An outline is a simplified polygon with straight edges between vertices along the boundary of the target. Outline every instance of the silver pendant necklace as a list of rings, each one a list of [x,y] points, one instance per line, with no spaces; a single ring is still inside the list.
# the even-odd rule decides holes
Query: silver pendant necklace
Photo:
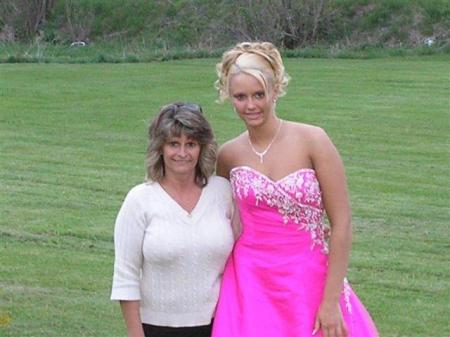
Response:
[[[263,163],[263,158],[267,153],[270,149],[272,145],[276,139],[281,129],[281,127],[283,122],[284,121],[280,119],[279,125],[277,131],[271,141],[265,149],[266,150],[264,150],[260,152],[256,150],[251,141],[250,136],[251,135],[248,135],[248,139],[250,146],[252,150],[260,159],[260,163]]]

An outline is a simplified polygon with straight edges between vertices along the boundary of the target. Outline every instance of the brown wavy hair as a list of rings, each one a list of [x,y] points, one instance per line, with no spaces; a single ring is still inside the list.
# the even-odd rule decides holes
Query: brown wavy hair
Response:
[[[208,183],[208,178],[212,175],[214,171],[217,153],[217,146],[211,125],[205,118],[199,105],[191,103],[175,102],[162,107],[150,124],[148,131],[148,145],[145,162],[146,166],[146,181],[159,181],[164,177],[165,171],[164,163],[162,153],[162,148],[166,141],[171,137],[178,137],[183,134],[199,143],[201,147],[199,158],[196,168],[195,177],[195,181],[198,186],[203,187]]]

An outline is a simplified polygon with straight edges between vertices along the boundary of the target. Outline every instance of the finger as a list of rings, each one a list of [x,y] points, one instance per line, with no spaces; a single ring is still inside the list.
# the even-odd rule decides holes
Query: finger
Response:
[[[318,332],[320,328],[320,322],[318,318],[316,318],[315,321],[314,328],[312,334],[312,335],[316,335],[317,331]]]
[[[339,324],[332,324],[334,325],[329,325],[331,326],[327,329],[328,331],[328,337],[342,337],[341,333],[340,326]]]
[[[349,333],[348,335],[348,330],[346,326],[345,322],[342,322],[342,337],[348,337]]]
[[[336,328],[334,327],[332,328],[330,328],[329,333],[329,337],[337,337],[336,332]]]

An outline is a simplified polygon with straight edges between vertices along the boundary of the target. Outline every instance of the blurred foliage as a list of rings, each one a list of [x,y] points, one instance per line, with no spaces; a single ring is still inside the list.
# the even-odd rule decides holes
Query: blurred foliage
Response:
[[[80,40],[88,42],[114,41],[139,43],[144,46],[162,49],[182,48],[211,50],[228,46],[243,40],[268,40],[283,48],[292,49],[326,45],[330,47],[353,47],[368,44],[392,47],[419,46],[427,37],[441,45],[448,45],[450,40],[450,3],[446,0],[242,0],[238,2],[230,0],[174,0],[170,1],[156,0],[34,0],[3,0],[0,4],[0,41],[23,42],[38,39],[57,44],[64,44]]]

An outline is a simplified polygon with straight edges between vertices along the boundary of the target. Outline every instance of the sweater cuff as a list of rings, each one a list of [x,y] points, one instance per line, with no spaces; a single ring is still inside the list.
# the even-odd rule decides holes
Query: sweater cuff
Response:
[[[119,288],[113,288],[111,294],[111,300],[125,300],[134,301],[141,300],[140,290],[139,288],[131,287],[123,287]]]

